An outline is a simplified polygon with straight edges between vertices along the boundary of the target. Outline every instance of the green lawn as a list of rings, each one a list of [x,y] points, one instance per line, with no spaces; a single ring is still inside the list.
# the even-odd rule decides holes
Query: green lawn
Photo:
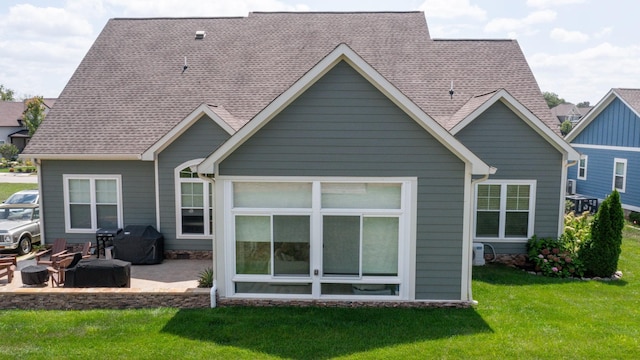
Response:
[[[21,190],[32,189],[38,189],[38,184],[26,183],[0,183],[0,202],[5,200],[11,195],[16,192]]]
[[[474,296],[480,304],[474,309],[225,308],[194,310],[158,309],[138,310],[42,311],[0,311],[1,359],[87,359],[94,358],[127,359],[186,358],[263,359],[498,359],[634,359],[640,357],[640,230],[626,229],[619,269],[624,273],[623,280],[614,282],[550,279],[495,265],[474,268]]]

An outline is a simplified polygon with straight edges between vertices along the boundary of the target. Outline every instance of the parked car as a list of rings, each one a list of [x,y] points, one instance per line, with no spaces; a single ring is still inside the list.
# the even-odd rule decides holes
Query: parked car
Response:
[[[19,254],[23,255],[30,252],[34,243],[40,243],[41,238],[40,227],[39,205],[35,204],[5,204],[0,204],[0,249],[13,250],[17,249]]]
[[[39,204],[39,190],[22,190],[12,194],[9,198],[4,201],[4,204]]]

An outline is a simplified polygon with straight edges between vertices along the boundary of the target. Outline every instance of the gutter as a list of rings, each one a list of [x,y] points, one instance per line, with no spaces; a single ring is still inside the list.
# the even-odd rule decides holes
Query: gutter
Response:
[[[214,235],[212,235],[212,248],[213,252],[212,261],[212,267],[214,274],[213,279],[213,283],[210,292],[210,307],[214,309],[217,305],[216,302],[217,282],[215,278],[215,268],[216,270],[215,262],[215,258],[217,253],[216,248],[216,243]],[[192,166],[192,171],[197,172],[198,178],[206,182],[212,183],[212,191],[215,192],[215,178],[205,176],[201,173],[197,171],[197,167],[194,169]],[[213,226],[214,230],[216,228],[215,221],[216,218],[215,213],[215,208],[214,204],[211,204],[212,213],[211,215],[214,223]],[[215,202],[215,196],[214,199]]]
[[[467,291],[469,300],[473,306],[477,306],[478,302],[473,299],[472,288],[472,271],[473,266],[471,257],[472,257],[473,251],[472,247],[469,255],[468,264],[469,262],[468,274],[469,282]],[[494,174],[497,172],[497,168],[493,167],[489,167],[489,173],[485,174],[481,178],[471,181],[472,199],[475,199],[475,185],[482,182],[488,180],[489,176]],[[473,219],[474,215],[474,211],[473,206],[469,206],[470,215],[470,219]],[[470,242],[473,247],[473,240],[471,237]]]

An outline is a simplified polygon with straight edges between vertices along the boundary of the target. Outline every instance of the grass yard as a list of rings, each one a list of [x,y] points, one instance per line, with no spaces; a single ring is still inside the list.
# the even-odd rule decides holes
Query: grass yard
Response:
[[[16,192],[21,190],[34,189],[38,189],[38,184],[24,183],[0,183],[0,202],[5,200],[11,195]]]
[[[264,359],[488,359],[636,359],[640,353],[640,230],[627,228],[619,268],[624,274],[622,281],[612,282],[553,279],[530,275],[518,270],[492,265],[474,269],[474,298],[480,302],[475,309],[361,309],[309,308],[225,308],[194,310],[159,309],[138,310],[46,311],[0,311],[1,359],[81,359],[94,358],[127,359],[185,358]]]

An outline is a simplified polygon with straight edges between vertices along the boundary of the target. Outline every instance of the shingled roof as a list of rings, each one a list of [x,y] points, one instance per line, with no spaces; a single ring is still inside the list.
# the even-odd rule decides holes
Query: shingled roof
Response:
[[[204,103],[219,111],[221,116],[236,131],[340,44],[346,44],[417,105],[447,129],[456,125],[452,118],[470,99],[500,89],[505,89],[558,134],[557,122],[546,105],[533,75],[516,41],[510,40],[431,40],[423,12],[396,12],[392,13],[252,13],[246,18],[186,18],[110,19],[61,94],[56,104],[23,153],[55,155],[70,158],[92,154],[125,158],[138,156],[151,147],[191,112]],[[204,39],[196,39],[196,31],[205,31]],[[448,93],[453,80],[455,93],[452,99]]]
[[[618,96],[630,106],[636,113],[640,114],[640,89],[617,88],[612,90],[619,95]]]

